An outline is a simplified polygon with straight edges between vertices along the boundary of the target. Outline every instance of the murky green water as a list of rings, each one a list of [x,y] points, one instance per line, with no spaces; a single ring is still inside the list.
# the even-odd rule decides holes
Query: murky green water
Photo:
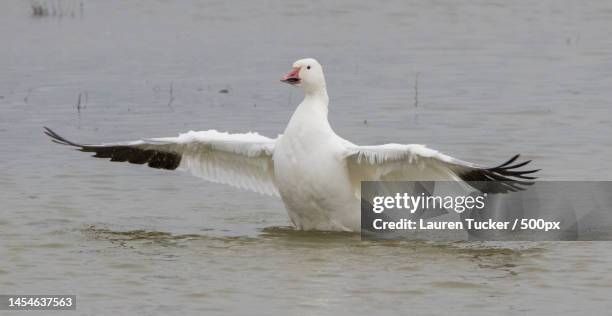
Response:
[[[324,64],[331,99],[330,118],[338,133],[358,143],[423,143],[457,157],[481,163],[496,163],[519,151],[534,161],[545,179],[611,180],[612,4],[607,1],[569,1],[511,2],[416,1],[379,4],[372,2],[244,2],[82,1],[46,1],[57,9],[55,15],[32,17],[29,1],[0,1],[0,294],[77,294],[79,313],[130,313],[149,314],[210,312],[248,314],[437,314],[450,310],[458,314],[557,314],[563,312],[599,314],[612,308],[612,252],[607,242],[475,244],[471,243],[361,242],[358,235],[293,232],[279,200],[201,181],[188,175],[102,161],[51,143],[41,132],[44,125],[78,141],[99,142],[174,135],[189,130],[257,131],[269,137],[281,133],[299,99],[299,92],[277,81],[296,58],[315,57]]]

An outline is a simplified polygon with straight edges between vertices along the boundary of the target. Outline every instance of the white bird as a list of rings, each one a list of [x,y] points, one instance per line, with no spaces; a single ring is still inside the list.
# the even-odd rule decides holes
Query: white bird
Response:
[[[480,191],[494,193],[521,190],[521,185],[529,185],[535,177],[525,176],[538,170],[516,171],[530,161],[513,164],[519,155],[494,168],[488,168],[456,159],[421,145],[388,144],[376,146],[358,146],[338,136],[333,130],[328,120],[328,96],[322,67],[314,58],[296,60],[292,70],[281,81],[302,88],[305,96],[293,114],[283,134],[273,139],[255,133],[231,134],[214,130],[184,133],[176,137],[148,139],[130,142],[93,145],[84,145],[71,142],[45,127],[45,132],[54,142],[77,147],[81,151],[95,153],[94,157],[105,158],[115,161],[145,164],[154,168],[186,170],[209,181],[227,184],[261,193],[280,197],[284,203],[291,221],[296,228],[301,230],[356,231],[361,230],[360,199],[360,182],[365,180],[420,181],[446,180],[459,181],[495,181],[497,185],[478,187]]]

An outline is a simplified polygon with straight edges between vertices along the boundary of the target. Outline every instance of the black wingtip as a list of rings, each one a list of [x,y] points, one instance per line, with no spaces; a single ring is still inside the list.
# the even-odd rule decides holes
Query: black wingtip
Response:
[[[503,168],[507,166],[517,160],[520,156],[520,154],[516,154],[507,161],[504,163],[496,167],[490,169],[494,169]]]
[[[523,191],[529,186],[535,184],[536,177],[535,174],[541,169],[522,170],[518,169],[531,163],[531,160],[521,161],[517,161],[521,154],[516,154],[503,163],[495,167],[489,168],[478,168],[460,176],[463,180],[473,182],[472,186],[483,192],[494,193],[501,193]]]
[[[517,170],[517,169],[525,166],[532,162],[532,160],[527,160],[519,163],[515,163],[520,156],[521,155],[517,154],[504,163],[496,167],[487,169],[490,172],[486,175],[496,181],[502,182],[504,185],[513,189],[524,190],[524,186],[532,186],[537,178],[533,175],[542,169],[522,170]]]
[[[149,167],[161,169],[175,170],[180,164],[182,157],[179,153],[169,151],[145,149],[123,145],[113,145],[109,146],[103,145],[83,145],[69,141],[53,131],[49,127],[44,127],[44,133],[51,138],[51,141],[58,144],[78,147],[75,149],[84,152],[91,152],[95,153],[92,157],[101,158],[110,158],[111,161],[124,162],[128,162],[136,164],[142,164],[147,163]]]
[[[57,143],[63,145],[78,147],[82,147],[82,145],[77,144],[66,139],[55,132],[51,129],[47,127],[43,127],[44,129],[44,134],[45,134],[50,137],[52,142]]]

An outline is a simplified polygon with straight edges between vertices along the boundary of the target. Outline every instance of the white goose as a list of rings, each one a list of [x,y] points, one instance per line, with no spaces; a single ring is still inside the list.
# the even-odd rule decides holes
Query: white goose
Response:
[[[534,178],[525,175],[539,170],[516,171],[530,161],[513,164],[518,155],[498,167],[487,168],[453,158],[421,145],[388,144],[377,146],[358,146],[338,136],[333,130],[328,120],[328,98],[322,66],[314,59],[308,58],[296,61],[291,72],[282,78],[283,82],[302,88],[305,96],[291,118],[283,134],[274,139],[268,138],[255,133],[237,134],[222,133],[215,130],[183,133],[176,137],[148,139],[130,142],[93,145],[82,145],[69,141],[47,128],[45,133],[58,143],[77,147],[81,151],[95,153],[94,157],[107,158],[116,161],[144,164],[154,168],[187,170],[209,181],[223,183],[257,192],[281,197],[287,210],[290,220],[298,230],[360,231],[360,180],[404,180],[501,181],[501,185],[478,187],[479,190],[493,193],[520,190],[522,185],[529,185]]]

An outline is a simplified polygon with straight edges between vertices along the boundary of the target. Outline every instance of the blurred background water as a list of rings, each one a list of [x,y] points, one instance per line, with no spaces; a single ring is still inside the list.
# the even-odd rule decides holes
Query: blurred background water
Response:
[[[282,132],[301,96],[299,91],[278,81],[296,59],[315,56],[324,66],[330,97],[330,119],[337,133],[359,144],[422,143],[464,160],[493,165],[518,152],[533,160],[545,180],[611,180],[612,3],[608,1],[392,1],[382,4],[370,1],[312,1],[300,3],[285,1],[165,1],[13,0],[0,2],[0,292],[4,294],[77,294],[80,313],[154,313],[203,312],[253,314],[377,314],[402,313],[435,314],[450,310],[459,314],[524,313],[555,314],[560,312],[601,313],[612,308],[609,297],[612,286],[612,251],[606,242],[481,244],[406,242],[362,242],[355,235],[293,232],[280,200],[202,181],[189,175],[103,161],[53,144],[41,132],[45,125],[72,139],[91,143],[173,135],[190,130],[254,131],[273,137]]]

